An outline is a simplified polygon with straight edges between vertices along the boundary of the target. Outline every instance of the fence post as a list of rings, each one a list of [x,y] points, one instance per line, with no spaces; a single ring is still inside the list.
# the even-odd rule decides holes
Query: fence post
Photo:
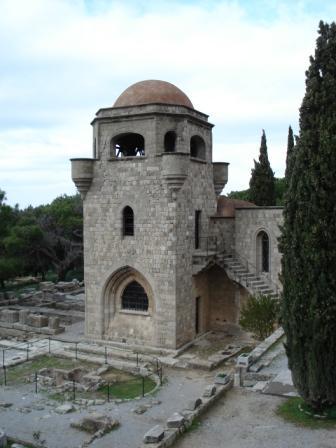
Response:
[[[50,335],[48,338],[48,353],[51,354],[51,344]]]
[[[2,360],[3,368],[5,365],[5,349],[3,349],[2,351],[3,353]]]
[[[145,379],[143,375],[142,377],[142,397],[144,397],[145,393]]]
[[[4,364],[3,368],[4,374],[4,384],[6,387],[7,383],[6,371],[6,367]]]
[[[105,345],[105,364],[107,364],[107,348]]]
[[[29,358],[29,343],[27,343],[26,355],[26,359],[28,362]]]
[[[78,343],[76,341],[75,343],[75,359],[77,360],[78,359],[77,352],[77,347]]]
[[[161,364],[160,371],[160,376],[159,374],[160,382],[160,386],[162,386],[163,371],[162,370],[163,368]]]
[[[37,387],[38,375],[36,370],[35,375],[35,393],[37,393]]]
[[[76,397],[76,384],[74,379],[73,381],[73,401],[75,401]]]

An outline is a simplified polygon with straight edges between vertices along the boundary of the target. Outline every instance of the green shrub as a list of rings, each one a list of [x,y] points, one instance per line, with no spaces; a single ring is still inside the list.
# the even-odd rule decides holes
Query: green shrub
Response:
[[[247,302],[242,308],[239,323],[243,329],[252,332],[260,339],[264,339],[274,331],[274,326],[278,321],[279,303],[278,299],[268,295],[254,295],[249,298]]]

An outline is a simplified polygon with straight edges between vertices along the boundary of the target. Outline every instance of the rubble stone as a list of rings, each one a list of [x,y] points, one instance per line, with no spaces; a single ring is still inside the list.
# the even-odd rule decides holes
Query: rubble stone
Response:
[[[179,428],[184,425],[185,419],[182,415],[177,412],[176,412],[170,416],[167,420],[167,424],[168,428]]]
[[[20,310],[19,313],[19,320],[20,324],[27,325],[28,321],[28,319],[29,311],[27,310]]]
[[[56,413],[61,414],[66,414],[75,411],[75,409],[73,405],[69,403],[66,403],[62,405],[57,407],[55,410]]]
[[[57,317],[49,317],[49,321],[48,325],[50,329],[59,329],[60,327],[60,319]]]
[[[71,427],[73,427],[87,432],[93,434],[99,431],[106,433],[119,426],[119,421],[111,418],[108,416],[94,413],[90,415],[83,418],[77,422],[71,423]]]
[[[48,326],[48,317],[43,315],[35,314],[30,314],[28,318],[28,321],[30,326],[40,328]]]
[[[12,310],[6,309],[2,311],[0,315],[0,320],[4,322],[10,323],[14,323],[18,321],[19,319],[19,312],[15,310]]]
[[[203,393],[203,397],[212,397],[216,392],[216,386],[212,384],[213,385],[210,385],[206,386],[206,387]]]
[[[202,403],[202,400],[199,398],[195,399],[197,400],[193,400],[189,401],[189,402],[186,407],[187,410],[193,411],[199,407]]]
[[[157,443],[161,441],[164,437],[164,430],[162,426],[158,425],[156,425],[147,432],[144,436],[144,443],[148,444],[149,443]]]

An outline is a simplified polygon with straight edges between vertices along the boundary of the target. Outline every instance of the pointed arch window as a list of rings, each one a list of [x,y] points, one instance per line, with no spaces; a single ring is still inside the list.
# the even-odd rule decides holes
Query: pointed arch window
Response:
[[[130,206],[126,206],[123,210],[123,235],[126,236],[134,236],[134,214],[133,210]]]
[[[257,251],[259,260],[258,261],[259,268],[261,272],[269,272],[269,251],[270,247],[269,238],[268,234],[264,231],[260,231],[257,236]]]
[[[148,298],[146,293],[143,287],[136,281],[133,281],[127,285],[122,295],[122,309],[129,310],[141,311],[145,312],[148,311]]]

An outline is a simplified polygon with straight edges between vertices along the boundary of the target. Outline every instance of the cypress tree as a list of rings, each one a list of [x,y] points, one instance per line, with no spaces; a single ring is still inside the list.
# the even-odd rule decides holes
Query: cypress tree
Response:
[[[259,206],[268,206],[275,205],[275,183],[274,174],[272,170],[268,159],[266,135],[264,129],[262,133],[259,158],[259,162],[254,160],[254,167],[252,170],[250,182],[249,200]]]
[[[286,160],[286,164],[285,177],[287,180],[290,176],[292,162],[292,158],[294,151],[294,145],[295,147],[294,141],[294,137],[292,128],[289,125],[288,134],[287,147]]]
[[[320,411],[329,406],[336,404],[336,207],[336,29],[335,22],[330,25],[320,22],[315,56],[310,58],[310,66],[306,74],[306,92],[300,110],[300,133],[295,149],[295,162],[288,165],[289,179],[284,212],[284,223],[279,247],[283,253],[282,264],[283,297],[282,308],[282,321],[286,336],[286,350],[294,384],[301,396],[315,410]]]

